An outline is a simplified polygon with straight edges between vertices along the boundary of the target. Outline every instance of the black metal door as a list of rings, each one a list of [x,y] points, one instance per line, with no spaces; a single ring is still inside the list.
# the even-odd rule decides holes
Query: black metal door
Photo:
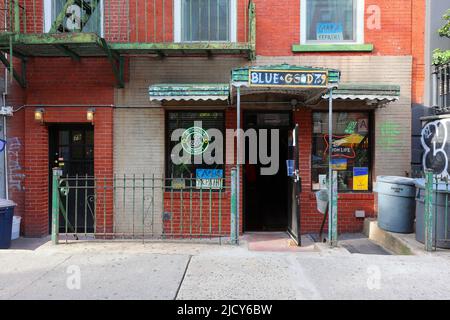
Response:
[[[301,245],[300,218],[300,202],[301,184],[301,180],[299,174],[299,149],[298,145],[299,139],[299,127],[297,123],[294,128],[290,133],[289,142],[289,154],[288,158],[293,161],[294,166],[293,174],[289,180],[289,198],[288,221],[288,232],[290,235],[299,246]]]
[[[49,163],[50,179],[52,174],[52,169],[56,167],[62,169],[62,177],[68,179],[63,181],[62,187],[65,183],[71,186],[70,191],[68,195],[61,194],[60,211],[60,232],[88,233],[93,232],[94,224],[94,205],[95,207],[93,182],[94,170],[94,128],[90,125],[63,125],[61,126],[54,126],[49,128]],[[49,203],[51,203],[51,187],[50,190]],[[51,207],[48,218],[51,219]]]

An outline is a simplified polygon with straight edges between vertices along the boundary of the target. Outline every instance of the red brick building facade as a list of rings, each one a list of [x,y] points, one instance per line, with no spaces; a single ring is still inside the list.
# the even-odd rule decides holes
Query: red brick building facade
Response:
[[[15,72],[21,75],[21,59],[26,59],[26,87],[22,88],[15,79],[10,83],[5,105],[14,107],[15,113],[7,121],[9,196],[18,203],[16,214],[23,216],[22,235],[29,237],[46,236],[49,232],[49,196],[51,159],[49,133],[54,126],[93,124],[94,140],[94,176],[108,179],[117,174],[167,174],[167,124],[169,111],[202,110],[224,112],[225,129],[236,129],[235,96],[231,93],[230,103],[192,100],[149,102],[148,89],[151,85],[189,83],[229,83],[232,69],[247,66],[295,65],[340,69],[342,83],[374,83],[382,85],[398,85],[400,93],[398,99],[373,105],[363,98],[336,101],[335,109],[340,112],[366,112],[371,123],[370,144],[370,180],[374,183],[377,175],[409,173],[410,155],[410,135],[411,103],[421,103],[424,80],[424,58],[423,45],[425,0],[375,0],[355,1],[354,20],[361,19],[363,28],[352,32],[362,34],[362,42],[335,44],[311,44],[302,40],[302,8],[307,8],[306,0],[265,1],[254,0],[256,23],[252,30],[248,1],[231,1],[230,17],[227,41],[183,41],[183,31],[177,31],[177,6],[181,1],[156,1],[157,7],[153,9],[153,2],[131,0],[127,9],[121,1],[103,0],[100,37],[105,38],[108,48],[103,48],[99,42],[58,42],[52,49],[61,44],[66,48],[48,56],[42,53],[53,33],[40,42],[24,38],[13,45]],[[250,94],[244,105],[242,118],[247,111],[276,112],[278,105],[285,104],[280,110],[291,112],[291,122],[299,124],[299,163],[302,188],[300,199],[302,233],[317,233],[323,217],[317,212],[312,167],[312,157],[314,124],[313,114],[326,110],[326,100],[291,111],[292,94],[275,93],[258,96]],[[366,218],[377,215],[372,183],[366,192],[343,192],[338,195],[339,232],[356,232],[362,230],[363,218],[355,218],[355,211],[364,210]],[[45,12],[45,1],[19,1],[21,8],[26,8],[26,23],[21,19],[19,32],[23,35],[46,34],[46,19],[52,22],[52,16]],[[229,234],[230,220],[230,189],[212,197],[222,197],[220,231],[217,219],[210,224],[216,233]],[[113,195],[110,191],[106,198],[106,219],[98,216],[97,228],[104,228],[100,221],[107,221],[108,230],[112,230],[114,223]],[[189,202],[184,203],[184,230],[193,224],[198,230],[199,193],[193,195],[193,205],[198,212],[189,221]],[[165,192],[159,215],[170,210],[170,193]],[[180,225],[181,210],[172,204],[171,214],[178,229]],[[150,114],[147,123],[135,124],[144,113],[143,108]],[[86,112],[94,107],[95,111],[94,123],[86,119]],[[44,109],[42,122],[34,120],[36,109]],[[241,197],[241,214],[246,216],[245,199],[245,192]],[[130,146],[123,146],[124,134],[134,141]],[[155,153],[134,158],[137,151]],[[226,166],[224,179],[229,179],[231,166]],[[241,217],[241,231],[246,232],[245,218]],[[153,139],[145,139],[147,124]],[[212,210],[216,212],[218,203],[213,201]],[[168,227],[168,222],[162,221],[163,229]],[[245,179],[243,174],[241,181],[244,189]],[[252,31],[257,41],[252,43]]]

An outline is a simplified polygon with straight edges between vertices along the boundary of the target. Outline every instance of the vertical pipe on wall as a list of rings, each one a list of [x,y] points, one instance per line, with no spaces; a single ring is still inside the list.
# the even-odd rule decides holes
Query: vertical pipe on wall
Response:
[[[9,183],[8,164],[8,156],[7,158],[8,151],[8,147],[6,144],[4,151],[4,177],[5,183],[4,181],[5,191],[5,198],[9,200]],[[6,142],[7,140],[7,126],[6,115],[4,115],[3,118],[3,138]],[[4,97],[4,106],[6,102],[5,98]]]
[[[438,98],[437,100],[438,92],[438,76],[437,67],[434,67],[434,69],[432,75],[432,107],[436,107],[438,104]]]
[[[238,242],[238,233],[237,214],[237,207],[236,186],[237,179],[236,168],[232,168],[231,171],[231,215],[230,220],[231,224],[230,229],[230,240],[232,244],[237,244]],[[220,219],[219,222],[220,224]]]
[[[240,181],[241,149],[241,139],[240,135],[241,131],[241,105],[240,86],[236,86],[237,92],[237,151],[236,156],[237,160],[236,171],[237,176],[236,181],[236,210],[237,238],[239,237],[240,205]]]
[[[332,193],[333,189],[332,161],[333,141],[333,90],[334,89],[330,88],[329,93],[329,108],[328,113],[329,111],[328,124],[328,143],[329,147],[328,152],[328,208],[328,240],[331,246],[333,243],[332,235],[333,236],[332,230],[333,220],[332,222],[333,216],[333,208],[332,203],[333,197]]]

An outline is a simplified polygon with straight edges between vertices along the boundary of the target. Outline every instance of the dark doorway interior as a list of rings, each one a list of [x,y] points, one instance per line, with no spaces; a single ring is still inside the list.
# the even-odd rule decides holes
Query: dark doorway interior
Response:
[[[57,125],[49,127],[49,180],[51,185],[52,177],[52,169],[56,167],[62,169],[63,177],[70,177],[68,182],[71,187],[68,196],[61,196],[61,205],[66,211],[66,200],[67,204],[68,232],[88,233],[93,232],[94,224],[94,192],[93,188],[94,184],[93,178],[94,174],[94,127],[90,125]],[[60,232],[66,232],[66,223],[64,214],[60,214]],[[52,189],[50,186],[49,191],[49,203],[51,204],[52,198]],[[51,205],[49,209],[49,229],[51,229]]]
[[[289,181],[287,176],[286,163],[288,152],[288,132],[292,128],[290,112],[246,112],[244,115],[244,130],[254,128],[257,133],[259,142],[260,134],[259,129],[267,129],[269,145],[270,147],[270,129],[279,129],[279,169],[276,175],[261,175],[261,168],[268,166],[261,163],[258,156],[258,164],[249,164],[249,142],[246,138],[246,163],[244,167],[244,231],[286,231],[288,224],[288,212],[289,194],[288,196]],[[269,147],[269,155],[271,155],[271,151]],[[258,144],[258,155],[259,153],[259,143]]]

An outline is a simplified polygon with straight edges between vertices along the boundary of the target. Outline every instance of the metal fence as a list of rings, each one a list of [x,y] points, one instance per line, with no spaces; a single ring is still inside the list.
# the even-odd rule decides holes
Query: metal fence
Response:
[[[230,23],[230,16],[234,9],[231,5],[232,1],[220,0],[202,0],[190,1],[182,0],[178,1],[172,0],[52,0],[49,7],[43,5],[42,0],[0,0],[1,14],[1,26],[3,32],[28,33],[43,33],[46,21],[45,16],[50,16],[51,26],[47,27],[50,33],[85,32],[91,32],[96,33],[110,42],[141,43],[167,43],[174,42],[174,29],[176,12],[180,12],[180,23],[183,23],[182,30],[191,28],[190,37],[183,40],[184,42],[195,41],[205,42],[222,41],[230,41],[216,36],[222,28]],[[252,0],[236,0],[236,26],[238,42],[251,42],[252,34],[254,12]],[[200,40],[192,36],[192,30],[193,24],[198,33],[202,30],[203,35]],[[224,3],[229,4],[229,14],[224,13]],[[185,10],[187,19],[182,19]],[[182,7],[174,8],[179,3]],[[50,9],[51,13],[45,12]],[[228,34],[230,29],[226,28]]]
[[[26,15],[27,13],[26,8],[17,0],[0,0],[0,32],[13,32],[21,30],[25,34],[27,31]],[[25,1],[22,2],[25,4]]]
[[[427,171],[425,174],[424,195],[420,194],[422,189],[418,188],[416,205],[420,207],[416,209],[418,214],[416,217],[416,235],[419,240],[423,238],[425,245],[425,250],[430,251],[437,250],[437,248],[450,248],[450,241],[449,237],[450,231],[449,211],[450,207],[449,199],[450,191],[450,181],[448,176],[435,175],[432,171]],[[423,211],[420,206],[423,202]],[[423,212],[423,218],[419,215]]]
[[[433,99],[432,103],[436,114],[446,113],[450,112],[450,64],[448,63],[434,66],[433,79],[433,91],[432,95]]]
[[[235,230],[237,221],[235,217],[236,207],[232,193],[233,179],[216,179],[214,182],[192,178],[169,178],[140,175],[127,175],[104,178],[85,176],[60,176],[59,170],[54,170],[52,197],[52,240],[56,244],[62,241],[67,243],[72,240],[98,240],[133,239],[145,241],[147,239],[211,239],[220,243],[228,239],[233,243],[237,242]]]

